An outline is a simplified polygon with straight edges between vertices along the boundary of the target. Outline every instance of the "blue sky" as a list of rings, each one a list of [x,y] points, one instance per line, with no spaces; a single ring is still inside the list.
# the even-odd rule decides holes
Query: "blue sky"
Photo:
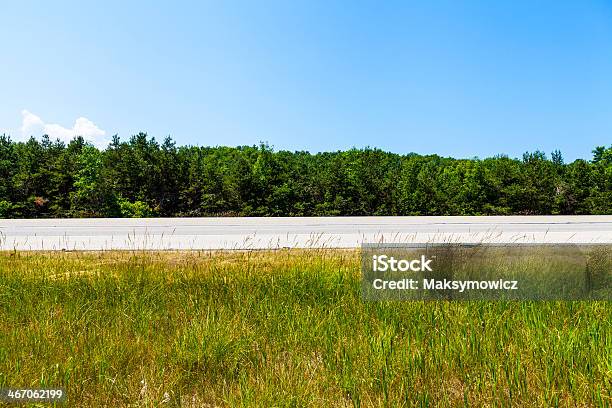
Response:
[[[590,158],[593,146],[612,143],[612,1],[507,1],[365,2],[310,1],[179,2],[78,2],[18,1],[0,3],[0,128],[17,139],[42,131],[66,138],[75,132],[86,133],[91,141],[102,145],[115,132],[123,138],[142,130],[160,139],[169,134],[180,144],[239,145],[266,141],[277,149],[320,151],[370,146],[398,152],[436,153],[456,157],[486,157],[501,153],[516,157],[525,151],[561,149],[567,159]]]

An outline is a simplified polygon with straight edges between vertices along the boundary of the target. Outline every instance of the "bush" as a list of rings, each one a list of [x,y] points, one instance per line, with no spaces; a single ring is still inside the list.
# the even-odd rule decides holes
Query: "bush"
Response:
[[[153,215],[153,211],[149,205],[144,202],[139,200],[132,202],[126,199],[120,198],[119,200],[120,212],[122,217],[131,218],[141,218],[150,217]]]
[[[1,200],[0,203],[0,218],[8,218],[12,216],[14,207],[12,203],[5,200]]]

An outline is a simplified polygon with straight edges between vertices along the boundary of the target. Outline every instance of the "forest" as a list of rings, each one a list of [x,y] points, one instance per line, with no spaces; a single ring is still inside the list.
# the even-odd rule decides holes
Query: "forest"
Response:
[[[39,140],[33,137],[26,142],[14,141],[7,135],[0,135],[0,218],[100,217],[293,216],[418,215],[489,215],[612,214],[612,147],[595,147],[590,161],[581,159],[566,164],[559,150],[549,156],[539,151],[524,153],[521,159],[500,155],[490,158],[454,159],[436,155],[398,154],[370,148],[312,154],[306,151],[276,151],[265,143],[255,146],[223,147],[179,146],[169,137],[160,142],[143,132],[124,141],[115,135],[105,150],[99,150],[79,136],[67,143],[44,136]]]

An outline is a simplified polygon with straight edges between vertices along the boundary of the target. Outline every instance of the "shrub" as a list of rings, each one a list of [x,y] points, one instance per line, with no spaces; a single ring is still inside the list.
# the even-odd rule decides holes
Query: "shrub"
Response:
[[[120,198],[119,203],[121,215],[122,217],[133,218],[141,218],[150,217],[153,215],[153,211],[150,206],[146,203],[142,201],[137,200],[132,202],[126,199]]]

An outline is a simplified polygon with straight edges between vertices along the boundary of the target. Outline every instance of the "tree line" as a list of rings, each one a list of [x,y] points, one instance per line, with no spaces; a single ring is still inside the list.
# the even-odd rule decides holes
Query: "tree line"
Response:
[[[275,151],[267,145],[231,147],[177,146],[169,136],[161,143],[141,132],[124,141],[115,136],[106,149],[99,150],[78,136],[67,144],[44,135],[40,141],[32,137],[27,142],[17,142],[5,135],[0,136],[0,218],[70,217],[275,216],[408,215],[612,214],[612,147],[595,147],[592,159],[564,163],[561,153],[555,150],[549,158],[542,152],[525,153],[520,160],[502,155],[484,159],[455,159],[435,155],[397,154],[371,148],[312,154],[305,151]]]

